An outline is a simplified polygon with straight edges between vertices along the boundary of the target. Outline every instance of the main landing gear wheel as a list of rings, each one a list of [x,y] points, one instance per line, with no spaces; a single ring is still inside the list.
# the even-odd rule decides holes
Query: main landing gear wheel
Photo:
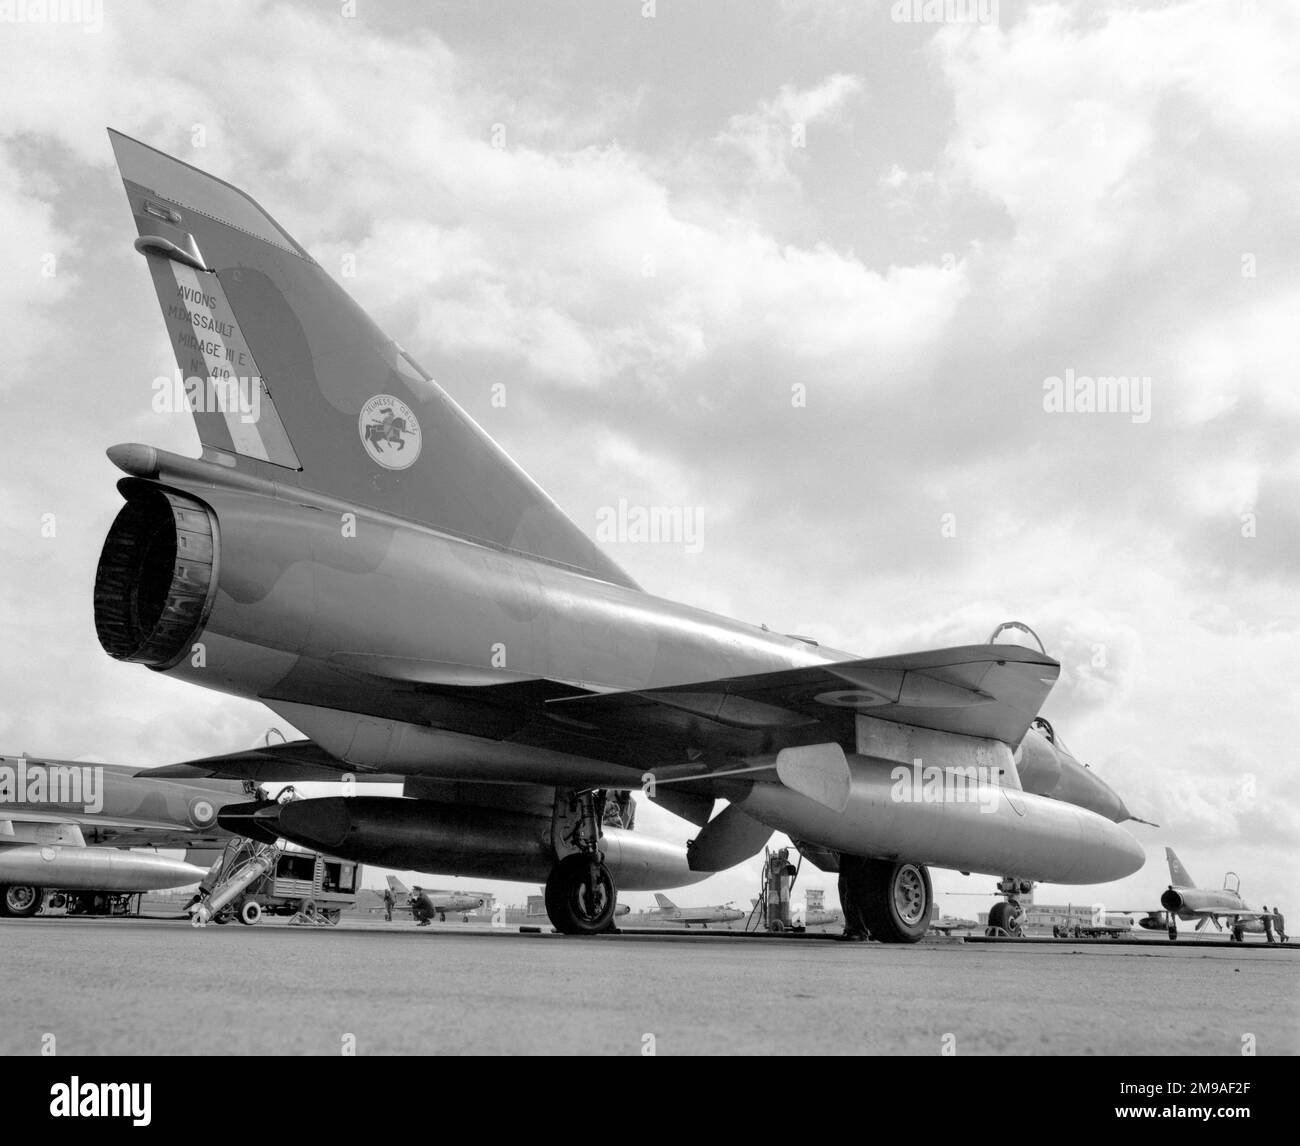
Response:
[[[0,910],[3,914],[15,917],[30,917],[36,915],[42,904],[43,894],[40,889],[29,885],[11,885],[3,889],[3,894],[0,898]]]
[[[1170,941],[1177,941],[1178,932],[1176,924],[1170,923],[1167,929],[1168,937]]]
[[[552,871],[545,886],[545,905],[552,925],[563,934],[594,934],[609,930],[612,926],[616,904],[616,889],[611,875],[603,863],[594,864],[594,879],[592,860],[584,853],[573,853],[561,860]]]
[[[996,934],[998,928],[1015,938],[1023,937],[1022,920],[1018,905],[1004,900],[992,905],[988,919],[988,928]]]
[[[929,927],[932,902],[931,882],[926,867],[911,863],[897,863],[885,860],[864,860],[849,873],[853,902],[861,906],[861,912],[871,936],[879,942],[914,943],[922,939]]]
[[[238,918],[240,923],[250,926],[256,925],[262,917],[262,908],[256,899],[247,899],[241,904],[238,911]]]

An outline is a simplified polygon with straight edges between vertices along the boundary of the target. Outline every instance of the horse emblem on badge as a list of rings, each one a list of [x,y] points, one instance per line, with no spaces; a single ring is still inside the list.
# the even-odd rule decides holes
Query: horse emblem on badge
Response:
[[[394,396],[381,394],[373,397],[364,404],[359,415],[359,432],[366,451],[374,460],[386,468],[398,470],[407,468],[418,458],[421,448],[420,431],[418,421],[411,407]]]

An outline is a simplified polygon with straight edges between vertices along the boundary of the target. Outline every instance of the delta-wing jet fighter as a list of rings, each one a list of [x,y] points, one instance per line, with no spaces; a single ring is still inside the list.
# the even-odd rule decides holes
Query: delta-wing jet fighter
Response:
[[[1198,887],[1170,846],[1165,848],[1171,883],[1159,900],[1163,910],[1141,909],[1147,913],[1137,921],[1141,927],[1150,930],[1166,929],[1170,940],[1175,941],[1178,935],[1178,920],[1196,921],[1196,931],[1200,932],[1211,922],[1219,931],[1223,928],[1222,920],[1229,920],[1231,941],[1242,942],[1245,933],[1264,933],[1264,912],[1249,907],[1241,897],[1239,876],[1232,872],[1226,873],[1223,887],[1218,889]]]
[[[192,459],[140,444],[111,447],[125,502],[104,543],[93,594],[98,635],[108,654],[200,685],[260,700],[311,738],[304,751],[363,781],[370,772],[406,775],[405,799],[336,798],[250,805],[222,821],[368,863],[488,877],[546,867],[547,912],[560,932],[599,932],[611,926],[617,887],[664,887],[652,842],[604,824],[610,801],[635,788],[699,827],[681,883],[756,855],[777,828],[844,873],[878,940],[917,942],[930,922],[929,865],[1070,884],[1112,881],[1140,868],[1144,852],[1118,823],[1131,816],[1115,793],[1032,724],[1060,668],[1044,651],[996,642],[867,659],[651,596],[605,555],[399,345],[382,333],[292,236],[242,190],[115,132],[111,137],[138,235],[133,243],[151,274],[203,449]],[[275,762],[243,763],[255,780],[278,780]]]
[[[434,891],[418,888],[413,893],[396,877],[389,875],[386,879],[388,886],[399,900],[406,900],[417,914],[430,918],[436,916],[442,923],[448,913],[459,914],[467,921],[470,915],[484,906],[484,898],[464,893],[447,891]]]
[[[706,927],[710,923],[732,922],[744,918],[746,913],[729,904],[723,905],[696,907],[680,907],[662,893],[656,893],[654,897],[659,905],[658,909],[653,913],[655,918],[677,922],[688,928],[693,923],[701,924]]]
[[[201,881],[207,868],[133,848],[187,849],[190,855],[220,849],[232,836],[216,822],[222,807],[248,799],[240,784],[211,781],[180,784],[137,776],[128,767],[22,757],[0,756],[0,915],[29,916],[39,912],[46,891],[61,892],[72,903],[92,894],[122,895],[184,886]]]

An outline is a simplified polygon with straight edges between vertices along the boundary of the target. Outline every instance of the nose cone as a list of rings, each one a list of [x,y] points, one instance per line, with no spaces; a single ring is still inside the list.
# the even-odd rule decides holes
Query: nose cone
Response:
[[[205,870],[187,862],[160,856],[127,852],[119,863],[115,861],[112,866],[114,871],[120,866],[127,881],[135,883],[138,888],[148,890],[177,888],[200,882],[207,875]]]
[[[1062,752],[1058,756],[1060,764],[1060,778],[1057,788],[1051,793],[1055,797],[1091,810],[1116,824],[1133,818],[1119,795],[1091,769],[1085,767],[1072,757]]]
[[[280,806],[276,801],[265,800],[255,802],[227,805],[220,810],[217,819],[219,826],[227,831],[259,842],[274,844],[279,837],[277,823]]]

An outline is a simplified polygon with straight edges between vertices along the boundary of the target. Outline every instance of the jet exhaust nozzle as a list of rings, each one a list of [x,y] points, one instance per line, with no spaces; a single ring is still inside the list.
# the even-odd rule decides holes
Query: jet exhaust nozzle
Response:
[[[202,502],[181,493],[137,479],[124,479],[120,486],[127,499],[104,541],[94,583],[94,615],[97,635],[104,650],[118,660],[140,663],[152,668],[168,668],[184,657],[206,622],[215,596],[218,536],[215,516]]]

